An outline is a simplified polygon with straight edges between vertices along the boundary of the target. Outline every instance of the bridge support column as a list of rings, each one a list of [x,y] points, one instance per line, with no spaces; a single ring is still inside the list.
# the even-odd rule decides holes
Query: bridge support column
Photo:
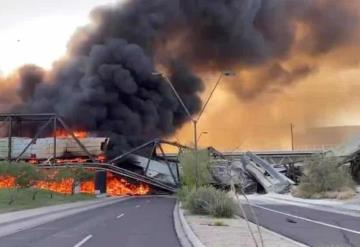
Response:
[[[95,175],[95,191],[96,193],[100,193],[102,194],[106,193],[106,171],[97,171]]]

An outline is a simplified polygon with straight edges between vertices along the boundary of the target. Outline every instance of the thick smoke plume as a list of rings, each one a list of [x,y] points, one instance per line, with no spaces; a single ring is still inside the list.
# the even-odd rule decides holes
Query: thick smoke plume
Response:
[[[198,94],[204,89],[201,80],[194,74],[225,69],[237,70],[239,76],[245,76],[229,86],[241,99],[250,100],[267,90],[279,91],[286,85],[295,82],[316,70],[316,61],[323,55],[346,46],[350,46],[360,40],[357,34],[359,23],[359,0],[338,1],[334,0],[153,0],[130,0],[125,3],[112,6],[97,7],[91,14],[92,24],[78,29],[69,42],[67,56],[55,64],[53,70],[45,74],[41,69],[33,67],[28,71],[20,70],[21,83],[17,87],[20,102],[12,110],[19,112],[55,112],[64,117],[71,126],[110,136],[114,144],[114,153],[133,146],[152,138],[171,134],[187,120],[185,113],[164,80],[152,74],[158,69],[167,73],[192,114],[197,113],[202,105]],[[293,59],[299,57],[304,59]]]

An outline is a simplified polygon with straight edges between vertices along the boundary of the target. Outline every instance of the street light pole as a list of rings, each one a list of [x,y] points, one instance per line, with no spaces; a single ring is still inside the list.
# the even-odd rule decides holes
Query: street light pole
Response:
[[[208,132],[206,131],[204,131],[200,133],[197,138],[197,142],[199,143],[201,138],[203,134],[208,134]]]
[[[199,185],[199,175],[198,162],[199,164],[198,155],[198,145],[197,130],[197,126],[198,120],[196,119],[193,120],[194,136],[194,141],[195,159],[195,180],[196,190],[198,189]]]
[[[199,163],[198,156],[198,145],[197,128],[197,124],[206,108],[212,96],[219,84],[223,76],[234,76],[235,74],[234,72],[228,71],[224,71],[226,72],[221,72],[221,73],[215,85],[207,99],[197,118],[193,118],[190,112],[186,106],[178,93],[168,77],[161,73],[157,72],[153,72],[152,74],[156,76],[160,76],[165,80],[172,90],[185,111],[189,118],[192,122],[193,123],[194,135],[194,140],[195,162],[195,177],[196,189],[198,188],[199,184],[199,178],[198,161]]]

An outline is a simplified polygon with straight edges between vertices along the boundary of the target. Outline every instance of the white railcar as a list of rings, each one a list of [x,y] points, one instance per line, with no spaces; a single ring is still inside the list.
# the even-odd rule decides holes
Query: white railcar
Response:
[[[48,138],[39,138],[33,143],[31,145],[21,157],[22,160],[33,159],[45,160],[53,157],[54,149],[54,139],[50,137]],[[57,158],[66,157],[66,158],[77,157],[83,157],[87,156],[86,152],[82,149],[74,139],[70,137],[58,137],[56,140],[56,154]],[[103,154],[105,150],[108,143],[109,139],[104,137],[88,137],[84,138],[78,138],[83,145],[93,156],[97,156]],[[31,138],[13,137],[11,140],[11,158],[13,159],[17,158],[26,147],[32,140]],[[9,150],[9,143],[8,138],[0,138],[0,159],[7,159]]]

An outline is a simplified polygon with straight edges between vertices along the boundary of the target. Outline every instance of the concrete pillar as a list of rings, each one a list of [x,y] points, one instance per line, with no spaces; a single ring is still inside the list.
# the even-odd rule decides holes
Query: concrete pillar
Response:
[[[98,194],[102,194],[106,193],[106,171],[97,171],[95,175],[95,193]]]

